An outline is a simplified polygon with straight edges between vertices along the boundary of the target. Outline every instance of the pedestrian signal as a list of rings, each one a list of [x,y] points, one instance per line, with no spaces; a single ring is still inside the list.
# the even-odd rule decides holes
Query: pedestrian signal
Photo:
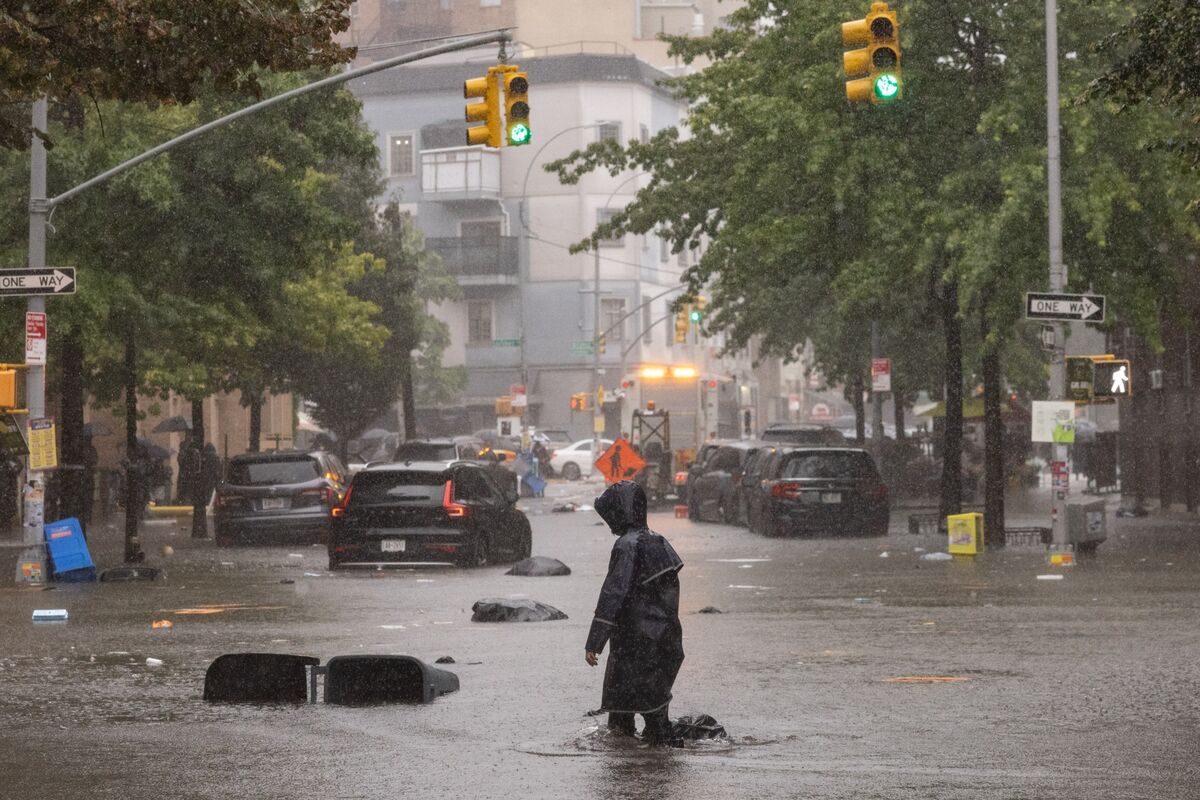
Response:
[[[572,394],[570,398],[570,409],[573,411],[585,411],[589,409],[589,400],[590,394],[587,392],[578,392]]]
[[[883,104],[899,99],[901,95],[901,78],[899,28],[896,15],[885,2],[874,2],[864,19],[843,23],[842,30],[844,46],[862,46],[857,49],[845,51],[843,55],[843,66],[848,80],[845,85],[847,99],[853,102],[870,102],[874,104]]]
[[[1130,361],[1126,360],[1095,361],[1093,368],[1093,393],[1095,398],[1120,398],[1132,396],[1131,371]]]

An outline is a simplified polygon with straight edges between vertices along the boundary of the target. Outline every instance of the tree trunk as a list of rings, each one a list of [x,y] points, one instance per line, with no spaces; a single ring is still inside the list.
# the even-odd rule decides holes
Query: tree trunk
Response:
[[[939,515],[943,517],[961,512],[962,504],[963,399],[962,332],[960,319],[958,315],[958,289],[956,281],[947,284],[940,299],[945,347],[945,404],[944,435],[942,451],[943,459]]]
[[[892,393],[895,433],[895,439],[897,443],[905,442],[905,398],[903,388],[898,382],[896,377],[893,373],[892,380]]]
[[[202,455],[205,442],[205,435],[203,409],[203,399],[192,401],[192,449],[187,457],[194,457],[195,462],[192,466],[192,502],[193,508],[191,537],[195,539],[207,538],[207,524],[206,507],[209,499],[206,482],[202,476]]]
[[[1005,486],[1004,463],[1004,431],[1001,410],[1002,379],[1000,354],[997,347],[986,350],[982,362],[984,388],[985,464],[985,543],[988,548],[1004,547],[1004,492]],[[981,321],[981,333],[986,346],[989,329],[987,321],[984,317]]]
[[[125,542],[124,555],[126,563],[136,563],[145,559],[141,549],[139,535],[139,522],[145,502],[142,488],[148,484],[148,463],[141,456],[137,441],[137,389],[138,385],[136,328],[132,324],[127,328],[124,346],[124,379],[126,442],[125,513]]]
[[[261,392],[256,392],[251,396],[249,404],[249,432],[248,451],[256,453],[260,451],[262,417],[263,401],[263,397]]]
[[[417,429],[415,411],[415,402],[412,355],[406,354],[401,377],[401,398],[404,422],[404,440],[411,440],[417,438]]]
[[[60,471],[60,489],[65,515],[79,519],[81,525],[86,525],[85,502],[84,493],[90,484],[84,474],[86,445],[83,434],[83,353],[80,331],[73,326],[65,334],[62,347],[61,364],[62,373],[60,393],[62,428],[62,461],[63,467]]]
[[[852,395],[850,399],[854,409],[855,417],[855,440],[858,445],[863,445],[865,441],[865,416],[864,381],[861,373],[857,373],[852,380],[851,387]]]

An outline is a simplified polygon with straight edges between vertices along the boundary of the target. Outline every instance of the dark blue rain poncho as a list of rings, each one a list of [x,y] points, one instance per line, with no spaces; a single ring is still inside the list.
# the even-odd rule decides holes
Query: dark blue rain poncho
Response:
[[[602,588],[586,646],[587,651],[598,653],[611,641],[603,688],[602,711],[644,714],[660,710],[670,703],[672,686],[684,658],[681,626],[678,615],[680,583],[677,574],[684,564],[665,538],[648,530],[646,518],[647,500],[641,485],[626,480],[610,486],[594,503],[597,511],[618,538],[612,550],[608,573]]]

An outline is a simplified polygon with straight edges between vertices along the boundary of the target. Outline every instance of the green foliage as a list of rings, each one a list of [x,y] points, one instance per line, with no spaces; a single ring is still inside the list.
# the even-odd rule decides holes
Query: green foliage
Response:
[[[840,0],[752,0],[729,16],[729,28],[704,38],[671,38],[672,52],[688,63],[701,57],[713,62],[701,71],[667,81],[691,107],[684,129],[665,129],[646,143],[599,143],[546,166],[569,183],[594,170],[651,172],[652,178],[632,204],[575,247],[582,250],[615,233],[656,231],[669,238],[674,249],[703,248],[702,258],[685,275],[692,291],[712,293],[709,329],[722,330],[734,349],[757,337],[763,351],[790,357],[809,340],[826,375],[841,380],[865,371],[869,320],[879,319],[887,352],[901,362],[896,371],[908,390],[941,384],[940,342],[932,332],[942,286],[957,285],[960,315],[980,320],[965,327],[969,362],[998,349],[1022,380],[1045,371],[1022,317],[1022,293],[1045,288],[1047,278],[1044,19],[1042,5],[976,0],[950,5],[934,0],[911,0],[900,7],[905,87],[904,101],[885,107],[854,107],[844,99],[839,23],[861,16],[865,4]],[[1147,300],[1179,282],[1178,253],[1196,234],[1184,211],[1185,186],[1145,144],[1163,117],[1149,109],[1119,114],[1114,106],[1090,104],[1063,109],[1065,249],[1073,287],[1110,293],[1116,319],[1152,333],[1158,320]],[[1128,16],[1124,3],[1071,1],[1060,5],[1063,96],[1077,95],[1101,67],[1087,46]]]
[[[263,90],[260,68],[278,72],[332,66],[349,60],[353,52],[335,43],[333,37],[348,27],[349,0],[321,0],[299,3],[294,0],[202,0],[155,0],[151,2],[128,2],[124,0],[38,0],[5,4],[0,21],[0,148],[26,149],[30,140],[27,103],[43,95],[65,102],[72,99],[133,101],[151,105],[192,102],[208,85],[225,94],[258,95]]]

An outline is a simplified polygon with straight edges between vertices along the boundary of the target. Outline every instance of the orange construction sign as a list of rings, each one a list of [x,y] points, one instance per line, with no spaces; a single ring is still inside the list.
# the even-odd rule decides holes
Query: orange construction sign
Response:
[[[635,451],[627,440],[619,437],[594,463],[594,467],[605,477],[607,483],[614,483],[624,480],[632,479],[645,467],[646,463],[642,457]]]

